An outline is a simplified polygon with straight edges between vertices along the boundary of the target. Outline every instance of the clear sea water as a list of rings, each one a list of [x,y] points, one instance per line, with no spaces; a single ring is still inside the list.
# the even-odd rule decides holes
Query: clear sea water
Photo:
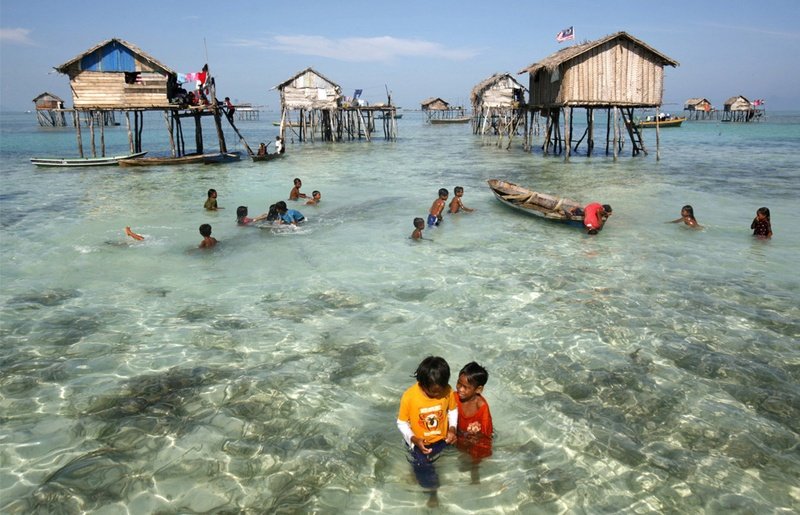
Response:
[[[795,513],[800,505],[800,226],[795,219],[800,198],[800,113],[770,113],[763,124],[690,123],[661,132],[661,161],[655,159],[655,132],[646,131],[649,156],[631,158],[628,145],[616,162],[602,153],[565,159],[522,151],[517,140],[508,151],[472,134],[468,125],[426,126],[419,113],[405,112],[396,142],[289,143],[285,159],[267,163],[148,168],[40,169],[29,164],[30,156],[77,156],[74,129],[39,129],[32,114],[0,114],[0,513],[405,513],[426,510],[427,497],[415,483],[395,421],[399,399],[419,361],[430,354],[447,358],[453,372],[475,359],[491,374],[485,392],[497,428],[493,455],[480,464],[480,482],[472,483],[468,459],[451,449],[436,463],[441,480],[438,513]],[[499,177],[537,190],[611,204],[615,213],[598,237],[512,211],[495,200],[485,183]],[[252,217],[288,195],[294,176],[304,179],[303,192],[322,191],[320,206],[297,206],[310,221],[296,232],[235,226],[235,207],[246,204]],[[425,216],[439,188],[465,187],[464,203],[476,212],[447,216],[443,225],[424,234],[434,241],[411,242],[412,218]],[[251,145],[275,139],[274,113],[263,113],[260,121],[238,123]],[[162,118],[145,121],[145,149],[156,155],[169,148]],[[749,224],[760,206],[771,208],[774,237],[767,241],[752,238]],[[105,134],[108,155],[127,153],[125,122]],[[201,223],[209,223],[221,244],[209,251],[197,250]],[[668,223],[691,203],[703,231]],[[207,189],[218,189],[221,212],[203,211]],[[147,238],[139,243],[122,234],[127,225]]]

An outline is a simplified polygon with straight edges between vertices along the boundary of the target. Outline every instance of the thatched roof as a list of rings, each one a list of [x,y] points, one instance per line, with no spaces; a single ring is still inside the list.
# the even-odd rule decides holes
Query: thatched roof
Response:
[[[117,38],[112,38],[102,42],[55,68],[59,73],[67,73],[68,68],[86,56],[111,43],[116,42],[127,48],[142,59],[155,67],[160,68],[169,74],[175,74],[176,72],[142,50],[138,47],[124,40]]]
[[[48,96],[52,98],[54,100],[60,102],[65,102],[61,98],[56,95],[52,94],[48,92],[43,92],[32,100],[32,102],[36,102],[43,97]]]
[[[734,96],[727,99],[724,103],[724,105],[731,105],[735,103],[740,100],[744,102],[750,103],[750,101],[745,97],[740,95],[738,96]]]
[[[576,58],[593,49],[615,39],[626,39],[645,49],[659,59],[663,65],[678,66],[678,62],[659,52],[640,40],[623,31],[621,31],[597,40],[584,43],[564,48],[540,61],[520,70],[517,74],[529,73],[532,75],[542,69],[552,72],[560,65],[566,62]]]
[[[421,105],[423,108],[438,101],[443,103],[445,106],[449,106],[449,103],[439,97],[431,97],[421,102]]]
[[[699,105],[705,103],[709,104],[711,103],[708,99],[704,98],[698,98],[700,97],[696,98],[691,98],[685,101],[684,105],[689,106],[694,106]]]
[[[316,75],[325,81],[329,83],[335,88],[341,90],[340,86],[320,73],[315,70],[311,67],[309,67],[297,73],[288,79],[270,89],[274,90],[277,89],[281,89],[302,75],[310,72]]]
[[[507,78],[514,82],[519,88],[526,91],[528,90],[512,77],[510,73],[495,73],[490,77],[480,82],[472,89],[470,97],[472,105],[476,103],[478,97],[486,90],[502,80]]]

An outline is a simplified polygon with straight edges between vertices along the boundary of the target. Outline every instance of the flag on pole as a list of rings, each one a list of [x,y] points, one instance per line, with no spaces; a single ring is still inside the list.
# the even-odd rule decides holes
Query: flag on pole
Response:
[[[569,40],[573,40],[575,39],[573,26],[571,26],[561,31],[557,34],[556,39],[559,43]]]

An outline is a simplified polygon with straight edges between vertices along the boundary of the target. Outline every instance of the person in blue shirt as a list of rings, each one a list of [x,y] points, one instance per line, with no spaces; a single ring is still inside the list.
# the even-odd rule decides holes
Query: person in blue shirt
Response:
[[[296,225],[301,222],[305,221],[304,215],[298,211],[293,209],[288,209],[286,203],[283,201],[278,201],[275,205],[277,211],[279,215],[281,222],[285,224],[289,224]]]

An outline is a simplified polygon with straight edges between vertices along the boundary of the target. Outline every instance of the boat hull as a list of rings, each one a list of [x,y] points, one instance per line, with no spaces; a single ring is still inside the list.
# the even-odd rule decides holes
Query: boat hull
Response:
[[[429,123],[438,125],[441,124],[462,124],[470,122],[471,118],[469,117],[459,117],[461,118],[438,119],[431,119]]]
[[[251,156],[253,162],[266,162],[274,160],[282,157],[286,154],[278,153],[271,153],[273,154],[259,155],[255,155]]]
[[[119,161],[119,166],[126,167],[171,165],[194,164],[212,164],[239,160],[240,156],[239,152],[229,152],[226,153],[195,154],[177,157],[158,157],[142,158],[126,159]]]
[[[687,118],[676,118],[657,122],[655,121],[643,121],[636,124],[637,128],[654,128],[658,126],[659,128],[680,127],[682,123]]]
[[[141,152],[127,155],[93,158],[37,158],[35,157],[30,159],[31,163],[37,166],[44,167],[82,167],[105,166],[117,166],[120,160],[137,158],[145,155],[148,152]]]
[[[571,214],[570,210],[577,208],[582,209],[582,205],[576,201],[569,199],[534,191],[500,179],[491,179],[487,181],[495,197],[503,204],[511,208],[537,217],[583,227],[583,214]]]

